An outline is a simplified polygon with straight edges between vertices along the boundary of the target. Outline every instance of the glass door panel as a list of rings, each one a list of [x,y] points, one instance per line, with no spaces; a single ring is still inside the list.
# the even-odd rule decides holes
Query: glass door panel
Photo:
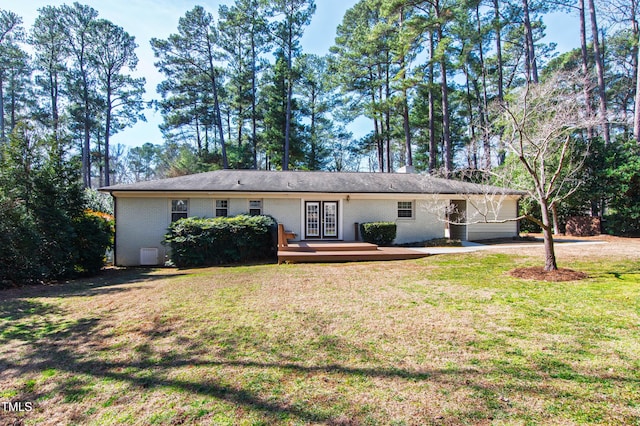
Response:
[[[307,202],[306,205],[306,220],[306,238],[320,238],[320,202]]]
[[[337,202],[323,202],[323,237],[330,238],[338,238],[338,209]]]

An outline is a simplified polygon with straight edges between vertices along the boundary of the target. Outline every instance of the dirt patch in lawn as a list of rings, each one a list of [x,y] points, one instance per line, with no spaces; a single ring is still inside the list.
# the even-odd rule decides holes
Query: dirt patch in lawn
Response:
[[[525,268],[518,268],[509,272],[509,275],[517,278],[541,281],[561,282],[568,281],[575,281],[584,279],[588,277],[588,275],[582,272],[569,269],[560,268],[560,269],[553,271],[545,271],[543,267],[527,267]]]

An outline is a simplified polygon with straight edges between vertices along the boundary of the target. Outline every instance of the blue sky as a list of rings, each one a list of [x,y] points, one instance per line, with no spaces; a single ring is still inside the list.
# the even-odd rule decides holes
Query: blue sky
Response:
[[[99,12],[99,17],[108,19],[120,26],[136,38],[139,47],[137,51],[139,62],[135,76],[144,76],[147,81],[145,99],[150,100],[156,97],[156,87],[164,77],[154,68],[154,58],[149,43],[150,38],[164,38],[176,31],[178,19],[195,6],[199,4],[216,16],[220,5],[232,5],[235,0],[210,0],[205,2],[194,0],[77,0],[81,3],[89,5]],[[305,53],[325,54],[334,41],[336,27],[340,23],[345,12],[355,4],[358,0],[316,0],[316,12],[302,40],[302,46]],[[160,115],[148,109],[146,123],[140,123],[112,137],[112,142],[132,146],[137,146],[147,142],[158,144],[164,143],[158,126],[162,121]],[[558,45],[558,51],[563,52],[577,46],[578,38],[576,18],[562,13],[556,13],[545,18],[549,35]],[[37,16],[37,9],[47,5],[58,6],[64,4],[72,4],[74,0],[0,0],[0,8],[11,10],[23,18],[25,28],[29,29]],[[351,129],[356,137],[362,136],[371,130],[367,120],[359,120]]]

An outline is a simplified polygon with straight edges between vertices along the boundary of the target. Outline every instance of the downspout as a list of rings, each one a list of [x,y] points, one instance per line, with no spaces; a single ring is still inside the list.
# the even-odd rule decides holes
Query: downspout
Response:
[[[516,220],[516,237],[518,237],[520,236],[521,228],[521,220]],[[516,217],[519,217],[520,207],[521,196],[519,196],[516,201]]]
[[[114,227],[115,233],[114,231],[113,253],[113,265],[118,267],[117,256],[117,202],[117,197],[113,196],[113,192],[110,192],[111,197],[112,195],[114,208],[113,210],[114,216]]]

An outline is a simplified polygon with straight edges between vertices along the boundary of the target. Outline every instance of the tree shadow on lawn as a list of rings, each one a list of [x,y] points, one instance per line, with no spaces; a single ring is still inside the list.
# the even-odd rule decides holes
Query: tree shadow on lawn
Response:
[[[89,319],[79,323],[71,329],[52,337],[54,340],[45,344],[39,343],[32,348],[25,363],[18,364],[11,360],[0,360],[0,367],[18,376],[36,373],[51,369],[67,372],[72,376],[57,385],[54,393],[62,395],[64,402],[76,402],[85,392],[83,388],[84,380],[74,376],[85,375],[97,378],[115,380],[126,383],[140,389],[179,389],[185,392],[214,398],[260,412],[274,421],[280,419],[283,413],[307,422],[327,422],[331,425],[331,420],[328,416],[282,402],[276,402],[263,398],[248,390],[216,382],[214,378],[200,378],[196,381],[167,378],[172,369],[184,366],[207,366],[234,365],[230,363],[201,361],[192,359],[177,359],[173,357],[160,361],[151,359],[159,354],[153,352],[149,344],[139,345],[145,359],[141,361],[123,362],[114,362],[85,359],[74,349],[57,340],[73,336],[86,345],[91,338],[85,336],[99,334],[99,320]],[[35,401],[44,395],[32,392],[20,395],[13,399],[25,401]],[[146,371],[152,371],[153,375],[141,374]]]
[[[152,269],[136,268],[126,268],[124,269],[106,269],[94,277],[82,278],[69,281],[27,286],[0,290],[0,303],[4,306],[7,301],[31,298],[49,298],[79,296],[94,296],[136,290],[144,287],[140,286],[132,286],[128,284],[151,283],[156,281],[176,278],[187,274],[182,272],[159,274]],[[12,311],[10,307],[0,310],[0,319],[3,313]]]
[[[154,340],[167,335],[163,330],[145,330],[143,342],[137,345],[142,359],[126,361],[111,361],[107,358],[113,355],[106,346],[101,346],[101,333],[111,327],[101,318],[82,318],[35,341],[18,334],[10,337],[30,343],[25,360],[0,359],[0,368],[19,378],[52,369],[67,373],[69,377],[63,377],[56,383],[54,393],[61,396],[64,403],[76,403],[92,392],[86,377],[111,380],[127,384],[135,389],[157,390],[174,389],[196,395],[214,398],[260,414],[265,419],[275,423],[291,417],[304,422],[322,422],[328,424],[346,424],[344,415],[329,414],[327,404],[302,404],[275,396],[265,397],[249,389],[249,385],[232,385],[224,383],[215,375],[200,374],[192,380],[176,378],[176,369],[183,367],[229,367],[253,369],[276,369],[287,372],[299,373],[308,379],[317,373],[384,379],[401,379],[409,383],[422,382],[470,389],[481,400],[476,407],[486,405],[490,414],[504,412],[510,408],[501,402],[503,393],[553,398],[554,390],[541,384],[545,377],[553,377],[558,370],[563,380],[573,380],[582,383],[597,383],[604,379],[596,375],[577,371],[565,364],[557,365],[550,359],[537,360],[528,372],[501,367],[456,367],[427,370],[412,370],[392,366],[370,367],[353,367],[336,363],[321,365],[308,365],[287,361],[273,352],[266,341],[260,346],[265,355],[276,356],[280,361],[264,362],[242,359],[217,358],[205,354],[189,352],[188,345],[181,346],[187,350],[179,354],[154,350]],[[461,407],[459,412],[448,415],[454,423],[479,415],[472,407]],[[45,395],[35,391],[22,389],[14,400],[35,401]],[[637,386],[640,380],[617,376],[606,378],[616,386]],[[33,315],[60,314],[60,310],[47,311],[47,305],[25,306],[33,311]],[[506,384],[502,387],[495,385],[493,380],[486,380],[487,376],[500,376]],[[82,418],[75,418],[75,422],[82,422]],[[86,419],[89,414],[81,414]]]
[[[98,276],[70,281],[65,283],[48,284],[0,290],[0,342],[13,339],[31,342],[46,338],[66,338],[69,333],[73,334],[79,332],[78,328],[83,322],[97,320],[94,318],[88,318],[77,320],[67,319],[65,310],[56,304],[40,300],[70,297],[88,297],[134,291],[145,288],[145,286],[136,284],[146,283],[178,277],[185,274],[155,274],[152,270],[144,269],[127,269],[125,270],[106,270]]]

